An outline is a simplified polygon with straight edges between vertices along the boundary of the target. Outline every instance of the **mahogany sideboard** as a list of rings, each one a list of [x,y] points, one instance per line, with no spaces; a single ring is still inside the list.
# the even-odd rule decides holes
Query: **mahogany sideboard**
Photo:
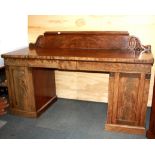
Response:
[[[145,120],[147,105],[151,70],[154,60],[151,51],[151,45],[143,46],[137,37],[131,36],[125,31],[91,31],[71,32],[63,31],[61,32],[46,32],[38,37],[35,43],[30,43],[28,48],[22,49],[2,55],[4,61],[8,83],[10,110],[12,114],[15,114],[28,117],[36,117],[48,107],[51,103],[55,102],[57,98],[56,93],[54,70],[62,70],[86,72],[97,72],[109,74],[108,106],[107,115],[107,120],[105,126],[105,130],[141,134],[145,134]]]

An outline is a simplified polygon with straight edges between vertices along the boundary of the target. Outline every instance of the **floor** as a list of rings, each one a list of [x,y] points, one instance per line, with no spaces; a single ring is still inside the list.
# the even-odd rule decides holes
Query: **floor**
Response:
[[[0,117],[0,121],[2,125],[0,127],[0,139],[146,139],[145,135],[134,135],[122,133],[110,132],[104,130],[104,124],[106,119],[107,103],[100,103],[84,101],[73,100],[63,99],[58,99],[58,101],[54,104],[44,113],[40,117],[36,119],[28,118],[21,117],[8,114]],[[150,108],[147,109],[146,127],[148,128],[149,118],[150,112]]]

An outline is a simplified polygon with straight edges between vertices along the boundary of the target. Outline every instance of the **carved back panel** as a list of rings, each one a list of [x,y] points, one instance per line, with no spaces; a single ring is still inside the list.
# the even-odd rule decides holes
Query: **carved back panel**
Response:
[[[97,31],[93,31],[89,32],[85,31],[77,32],[69,32],[65,31],[67,32],[45,32],[44,35],[39,36],[37,39],[35,44],[30,43],[30,48],[42,48],[46,49],[59,48],[68,48],[73,49],[77,48],[88,49],[97,49],[95,48],[102,49],[127,49],[129,46],[129,36],[128,32],[124,31],[120,31],[116,32],[112,31],[101,31],[103,32]]]

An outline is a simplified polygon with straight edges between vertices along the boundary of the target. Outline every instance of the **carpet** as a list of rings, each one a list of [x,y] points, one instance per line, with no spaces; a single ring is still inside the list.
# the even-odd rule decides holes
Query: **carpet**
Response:
[[[104,125],[106,121],[107,108],[107,104],[105,103],[101,103],[73,100],[63,99],[59,99],[56,103],[43,114],[37,121],[36,126],[39,127],[56,131],[64,132],[65,131],[69,132],[71,134],[67,137],[70,138],[96,138],[100,139],[101,138],[108,138],[106,139],[115,138],[145,138],[145,136],[143,135],[132,135],[123,133],[119,133],[109,132],[104,130]]]
[[[63,99],[59,99],[50,107],[39,117],[35,119],[17,116],[9,114],[4,115],[0,117],[0,125],[1,123],[0,132],[0,139],[146,139],[145,135],[139,135],[129,134],[114,132],[109,132],[104,130],[104,126],[106,119],[107,107],[107,103],[102,103],[83,101]],[[147,108],[146,125],[148,129],[150,113],[150,108]]]
[[[77,131],[83,130],[85,131],[86,130],[90,132],[95,130],[95,132],[103,130],[104,125],[106,116],[106,109],[107,104],[97,103],[92,103],[84,101],[68,100],[64,100],[59,99],[47,112],[42,115],[38,121],[37,126],[56,130],[75,130],[73,131],[79,130]]]

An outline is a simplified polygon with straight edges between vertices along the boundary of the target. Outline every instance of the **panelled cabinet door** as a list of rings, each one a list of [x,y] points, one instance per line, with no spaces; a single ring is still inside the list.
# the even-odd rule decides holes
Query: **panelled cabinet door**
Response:
[[[140,78],[138,74],[133,75],[129,78],[127,74],[120,74],[119,82],[118,95],[117,111],[116,116],[117,114],[116,120],[117,124],[123,124],[134,125],[138,125],[137,115],[138,115],[137,111],[138,106],[137,101],[138,103],[138,98],[137,98],[139,90]]]
[[[145,77],[145,74],[130,74],[124,73],[126,74],[121,73],[123,74],[120,74],[119,83],[118,101],[117,106],[118,107],[116,121],[118,124],[122,124],[136,126],[145,126],[145,121],[146,107],[148,92],[146,92],[144,91],[149,89],[145,87],[149,87],[147,80]]]
[[[27,68],[25,67],[8,67],[6,74],[7,73],[8,84],[10,88],[9,95],[9,99],[11,102],[11,108],[17,109],[23,111],[34,111],[35,107],[34,108],[34,104],[30,104],[34,102],[33,93],[33,88],[30,88],[32,84],[31,85],[32,77],[31,79],[31,74]]]
[[[108,109],[107,124],[110,124],[117,125],[117,127],[124,127],[124,129],[126,125],[133,127],[134,126],[141,127],[142,130],[140,131],[144,132],[145,123],[146,107],[147,109],[146,103],[147,105],[150,78],[150,74],[138,73],[111,73],[109,79],[109,98]]]

